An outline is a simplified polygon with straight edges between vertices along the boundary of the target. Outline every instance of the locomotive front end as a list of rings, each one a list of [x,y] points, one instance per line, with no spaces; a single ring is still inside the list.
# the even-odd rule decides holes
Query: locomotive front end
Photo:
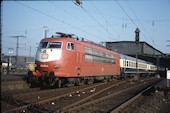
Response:
[[[55,76],[55,72],[57,72],[57,70],[60,66],[60,61],[62,53],[62,42],[50,38],[48,39],[43,39],[40,43],[36,53],[35,62],[35,70],[33,71],[29,71],[28,74],[30,77],[30,82],[37,82],[37,83],[41,82],[45,83],[49,85],[52,84],[54,85],[57,81],[57,77]]]

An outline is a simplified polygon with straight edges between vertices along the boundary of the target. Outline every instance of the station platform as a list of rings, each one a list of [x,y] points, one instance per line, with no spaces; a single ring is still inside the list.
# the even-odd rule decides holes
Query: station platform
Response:
[[[22,89],[29,88],[29,87],[27,83],[24,78],[28,76],[27,75],[26,73],[11,73],[7,74],[2,74],[1,77],[1,91],[10,91],[18,89]]]
[[[2,74],[1,77],[1,82],[5,81],[16,80],[22,79],[26,77],[27,77],[27,73],[11,73],[7,74]]]

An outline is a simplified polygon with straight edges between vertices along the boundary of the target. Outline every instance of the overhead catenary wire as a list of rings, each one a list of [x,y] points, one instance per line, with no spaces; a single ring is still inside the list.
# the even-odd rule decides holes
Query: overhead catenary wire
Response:
[[[155,26],[154,27],[155,30],[157,30],[156,26],[157,27],[158,27],[156,22],[166,22],[170,22],[170,20],[166,19],[166,16],[165,18],[161,17],[160,16],[160,20],[155,18],[156,19],[152,18],[149,19],[148,17],[144,18],[145,17],[140,18],[140,20],[133,17],[135,16],[131,15],[130,15],[134,22],[138,25],[139,25],[138,22],[142,23],[143,26],[146,27],[145,25],[150,24],[150,27],[152,27],[152,22],[154,21]],[[112,20],[115,18],[106,18],[108,17],[108,15],[116,16],[116,13],[110,13],[110,11],[104,12],[106,11],[102,10],[98,7],[97,8],[101,11],[100,13],[107,19],[108,19],[108,23],[107,24],[110,25],[109,22],[112,22],[112,27],[113,26],[120,24],[118,21],[115,25],[114,23],[116,22],[109,21],[109,19],[113,19]],[[45,13],[50,15],[59,19],[61,19],[57,17],[59,15],[55,16],[54,16],[55,14],[54,15],[50,13],[46,10],[44,10],[44,11],[39,8],[41,7],[36,7],[36,6],[34,7],[26,2],[21,2],[20,0],[20,2],[37,9],[44,12]],[[62,8],[69,13],[69,12],[76,16],[76,15],[79,10],[81,11],[80,9],[76,9],[74,6],[74,11],[72,12],[69,8],[68,10],[61,5],[58,5]],[[84,27],[89,27],[90,22],[87,26],[87,23],[86,26],[83,26],[83,24],[79,25],[78,25],[70,23],[71,24],[81,29],[86,30],[89,32],[91,32],[86,29],[89,29]],[[126,19],[128,19],[127,21],[129,26],[128,25],[128,29],[124,30],[122,34],[121,32],[121,35],[126,33],[126,32],[131,26],[133,24],[131,21],[128,20],[130,19],[125,16]],[[105,30],[109,30],[105,27],[105,23],[102,23],[98,20],[99,19],[95,17],[94,13],[95,12],[96,14],[96,12],[93,7],[93,9],[91,9],[91,11],[94,11],[89,13],[91,14],[92,15],[102,24],[101,25],[107,29]],[[94,25],[98,25],[94,22],[93,22],[90,27],[93,27],[95,30],[99,28],[96,28],[101,26],[97,26],[97,27]],[[7,34],[6,33],[7,32],[9,31],[4,31],[5,33],[3,33],[4,35],[10,34],[14,34],[18,32],[14,32],[18,30],[16,29],[12,29],[15,30],[11,33],[7,33]],[[65,27],[66,29],[70,28],[71,30],[71,27],[70,26],[62,25],[64,26],[59,26],[61,27]],[[154,38],[154,43],[157,44],[159,43],[155,43],[156,39],[156,37],[152,37],[150,38]],[[68,6],[68,7],[72,6],[73,7],[74,3],[73,5],[69,5],[64,3],[63,4]],[[28,11],[30,10],[31,11],[31,12],[28,12],[29,13],[33,12],[34,13],[36,14],[36,12],[31,10],[29,8]],[[123,2],[118,2],[124,7],[122,8],[126,8],[123,6],[126,5],[121,3]],[[53,9],[52,5],[51,8],[52,6],[52,10],[54,10],[58,12],[58,10],[57,9]],[[110,26],[110,29],[109,29],[113,35],[112,30]],[[93,2],[95,6],[99,6],[94,2]],[[29,34],[29,30],[27,30],[27,35]],[[87,9],[88,11],[89,12],[91,8]],[[124,17],[122,16],[118,16],[119,18]],[[52,25],[55,24],[55,20],[52,24]],[[24,33],[25,29],[24,31],[25,28],[24,28],[22,33]],[[67,23],[68,22],[69,23],[70,22],[65,19]],[[138,17],[140,15],[136,12],[137,14]],[[73,16],[68,15],[69,17],[69,18]],[[57,6],[59,2],[57,2],[56,4]],[[128,13],[126,9],[125,11],[129,14],[129,11]],[[82,5],[86,8],[85,6],[87,5]],[[83,22],[81,23],[84,23],[83,19],[82,20]],[[150,32],[149,30],[150,35],[152,36]],[[52,3],[56,3],[54,2],[52,1]],[[108,14],[106,17],[107,12]],[[62,21],[63,21],[62,19],[64,18],[61,18]],[[80,21],[77,21],[78,24],[79,24],[78,22]],[[151,32],[153,33],[156,31]],[[102,37],[101,35],[98,36]],[[20,6],[21,8],[23,7],[21,6]],[[67,15],[66,12],[65,15]],[[101,30],[102,32],[104,31],[102,30]],[[33,33],[30,34],[33,35]],[[146,34],[145,34],[146,36],[148,35]],[[37,36],[36,39],[38,39]],[[24,39],[23,43],[25,41]],[[26,9],[27,9],[27,8],[23,8]],[[61,10],[60,12],[62,13]],[[48,17],[47,20],[49,19]],[[166,38],[168,37],[163,37]],[[9,45],[11,44],[10,42]],[[130,3],[132,2],[128,2]],[[133,4],[129,4],[131,5]],[[133,6],[132,8],[134,8]],[[58,9],[60,9],[59,7]],[[135,11],[137,10],[133,10]],[[43,14],[42,16],[44,16]],[[62,16],[61,14],[60,16]],[[96,16],[98,16],[97,14]],[[73,17],[72,19],[74,19]],[[155,19],[153,20],[151,19]],[[166,23],[168,24],[170,23]],[[131,25],[129,25],[130,23]],[[117,28],[116,26],[115,28]],[[63,29],[65,28],[61,28]],[[146,30],[148,30],[147,28]],[[19,34],[21,34],[20,32]],[[48,4],[48,1],[47,2]],[[41,17],[41,14],[40,15]],[[56,29],[56,26],[55,27]],[[2,40],[3,42],[3,39]]]
[[[99,37],[101,36],[99,36],[95,35],[84,30],[70,24],[66,22],[56,18],[57,17],[54,17],[39,10],[31,7],[18,1],[16,1],[17,3],[23,6],[35,11],[50,18],[54,19],[54,20],[64,24],[73,28],[80,31],[85,33],[89,35],[91,35],[97,37],[97,39],[99,39],[106,40]]]
[[[165,19],[167,18],[163,19],[137,19],[137,20],[133,18],[132,19],[134,22],[139,21],[143,23],[143,22],[146,23],[151,23],[155,22],[153,23],[160,22],[170,22],[170,18],[168,19],[169,18]],[[131,19],[122,17],[114,16],[109,14],[103,13],[101,13],[102,15],[111,17],[117,19],[124,20],[128,20],[128,21]],[[117,0],[120,1],[143,1],[141,0]],[[67,7],[73,8],[75,7],[72,7],[74,6],[69,5],[65,6],[65,7],[69,8]],[[111,1],[118,1],[116,0],[107,0],[108,2]],[[93,12],[93,10],[89,10],[91,9],[87,10],[90,11],[92,14]],[[61,4],[60,5],[64,6],[64,4],[57,3],[57,4]],[[71,0],[69,1],[73,1],[75,0]],[[53,0],[49,0],[51,1]]]
[[[73,28],[76,26],[72,26],[71,24],[67,23],[62,20],[58,19],[43,12],[31,7],[20,2],[16,1],[18,3],[21,5],[22,5],[37,12],[47,16],[51,18],[55,19],[55,20],[67,25],[67,24],[70,24],[67,26],[73,27]],[[153,22],[154,21],[154,23],[158,22],[170,22],[170,19],[155,20],[140,20],[139,19],[137,20],[130,18],[133,22],[136,21],[138,21],[148,23],[153,23]],[[102,13],[100,14],[104,15],[109,16],[120,19],[123,20],[121,19],[128,20],[130,19],[119,17],[114,16]],[[95,35],[83,30],[83,31],[81,30],[83,29],[78,28],[78,29],[83,32],[88,33],[86,34],[90,34],[96,37],[96,35]],[[102,23],[101,26],[103,26]],[[98,36],[97,36],[98,38],[100,37]],[[55,4],[54,6],[56,7]],[[131,23],[126,23],[129,24]],[[114,0],[116,1],[118,0]],[[51,2],[50,0],[49,2]],[[77,29],[76,27],[75,30],[76,29]]]
[[[56,6],[56,4],[55,4],[50,0],[47,1],[54,7],[58,9],[56,10],[61,10],[66,13],[70,15],[71,17],[75,17],[73,18],[75,19],[82,23],[77,16],[74,15],[62,8],[60,5]]]
[[[132,13],[133,13],[137,20],[139,20],[138,16],[136,14],[132,8],[127,0],[126,1],[126,2]],[[140,25],[150,38],[152,42],[152,40],[153,40],[150,36],[147,31],[141,23],[142,22],[138,21]],[[147,39],[147,36],[142,32],[141,32],[143,36]]]
[[[68,14],[72,16],[70,17],[74,17],[74,19],[75,19],[82,24],[82,21],[81,21],[79,17],[77,17],[71,13],[65,10],[61,7],[60,6],[56,6],[56,4],[54,4],[51,0],[47,1],[56,8],[63,11]],[[99,36],[97,36],[99,39],[104,40],[106,39],[104,39]],[[84,23],[83,24],[86,25],[81,27],[85,28],[83,27],[88,26]],[[78,5],[77,3],[76,5]],[[94,36],[94,35],[93,34],[93,36]]]
[[[121,5],[117,0],[116,1],[119,6],[128,17],[137,29],[138,28],[139,28],[132,18],[131,18]],[[134,11],[133,10],[128,3],[127,0],[126,1],[130,9],[137,19],[138,21],[138,18]],[[147,39],[146,35],[141,31],[142,35]],[[144,28],[140,22],[139,22],[141,26],[145,31],[146,32],[147,32],[145,28]],[[150,40],[153,41],[152,39]],[[153,43],[155,42],[151,42]]]
[[[92,1],[91,3],[93,6],[101,16],[105,21],[106,23],[106,29],[108,32],[108,23],[109,23],[103,14],[99,11],[99,10],[93,3]],[[119,36],[121,35],[112,27],[113,28],[115,33]],[[110,25],[111,24],[109,24],[109,25]]]
[[[87,14],[87,15],[91,17],[102,29],[108,33],[109,36],[110,34],[109,38],[112,40],[114,40],[110,37],[114,37],[107,29],[102,26],[103,25],[99,23],[101,22],[98,22],[86,9],[81,5],[77,5],[80,6]]]
[[[121,5],[118,1],[119,0],[115,0],[118,5],[126,15],[135,26],[137,29],[138,27],[134,21],[128,14]]]

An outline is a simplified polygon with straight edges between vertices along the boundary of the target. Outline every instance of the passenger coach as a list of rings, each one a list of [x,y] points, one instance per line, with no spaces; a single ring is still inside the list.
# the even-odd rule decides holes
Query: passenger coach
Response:
[[[139,75],[146,74],[144,75],[149,74],[149,75],[151,74],[155,74],[157,69],[158,68],[154,65],[150,63],[143,60],[137,59],[137,62],[139,63],[136,63],[136,58],[121,54],[120,55],[120,63],[121,77],[132,76],[134,76],[136,73],[136,66],[137,64],[137,72]]]

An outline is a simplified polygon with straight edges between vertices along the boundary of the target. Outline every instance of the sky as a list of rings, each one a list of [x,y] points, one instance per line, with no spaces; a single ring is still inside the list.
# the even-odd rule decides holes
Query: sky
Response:
[[[140,31],[140,41],[144,41],[160,51],[164,53],[170,53],[170,34],[170,0],[105,0],[82,0],[80,5],[75,3],[75,0],[59,1],[48,1],[4,1],[1,3],[2,7],[2,17],[1,15],[2,23],[2,53],[9,55],[16,55],[16,47],[17,39],[12,36],[25,36],[23,37],[19,37],[19,44],[18,55],[25,56],[35,56],[36,51],[38,44],[44,37],[44,33],[45,29],[48,30],[47,37],[51,37],[53,35],[57,32],[61,32],[66,33],[75,34],[79,37],[82,37],[88,40],[98,43],[112,41],[135,41],[135,31],[138,27]],[[12,48],[13,54],[8,52],[12,50],[9,48]]]

